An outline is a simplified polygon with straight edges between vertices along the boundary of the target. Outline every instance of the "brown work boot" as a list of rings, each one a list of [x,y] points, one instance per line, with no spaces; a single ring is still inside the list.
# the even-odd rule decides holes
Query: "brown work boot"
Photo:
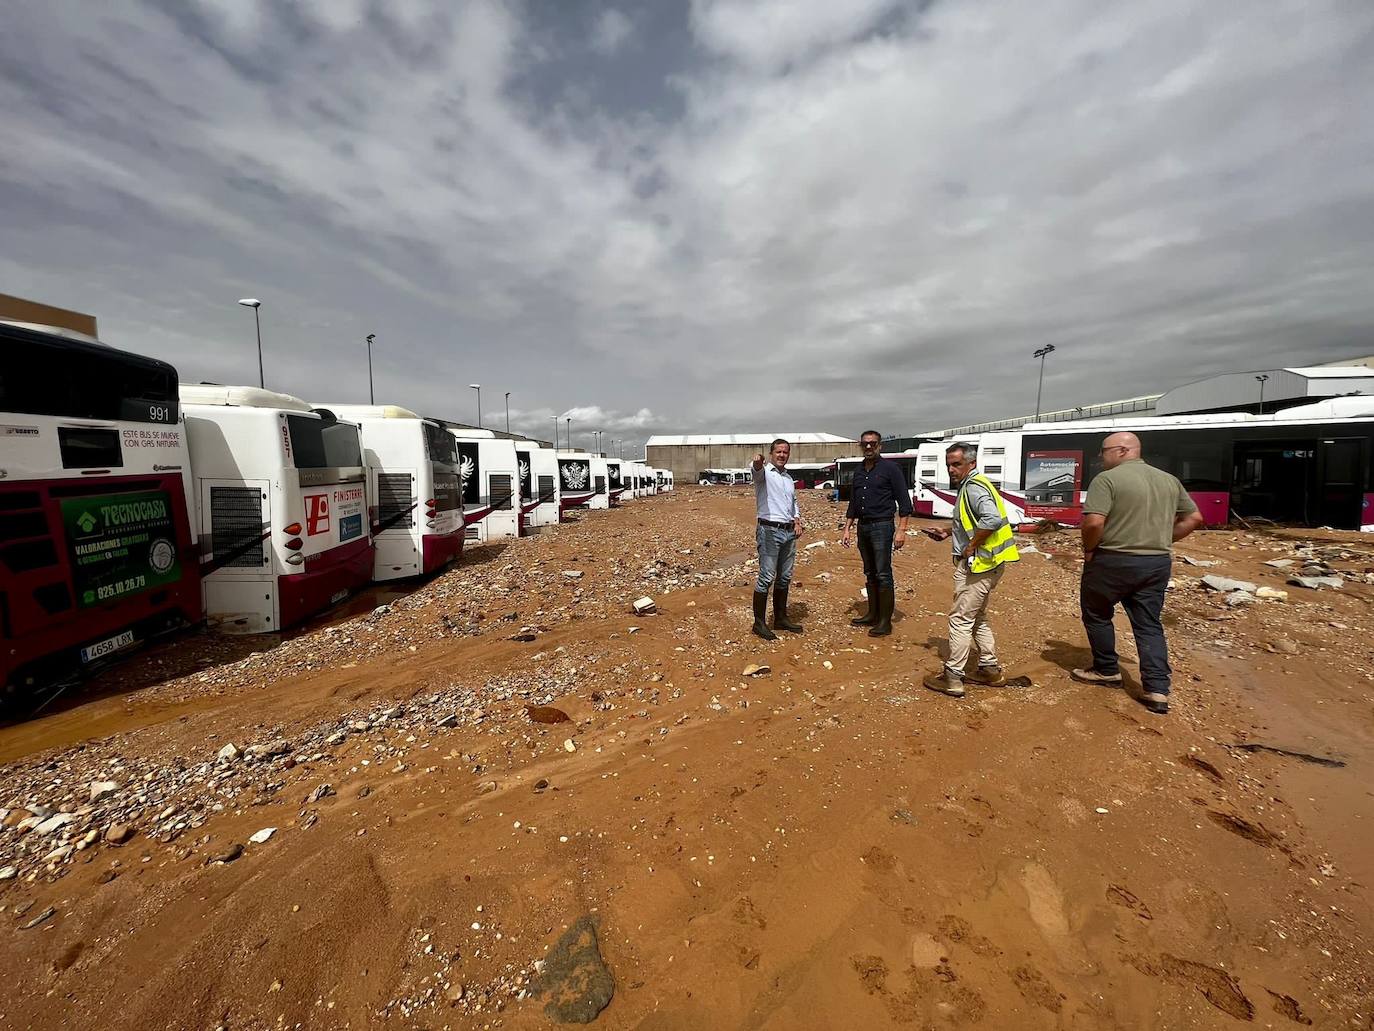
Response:
[[[990,687],[1004,687],[1007,681],[1004,670],[1000,666],[994,665],[989,666],[979,665],[974,671],[966,674],[966,679],[975,683]]]
[[[964,680],[960,675],[951,670],[946,666],[942,666],[940,671],[926,675],[923,680],[923,685],[930,689],[952,697],[961,698],[965,696]]]
[[[1078,681],[1102,686],[1119,687],[1124,683],[1121,673],[1105,674],[1090,667],[1086,669],[1076,668],[1072,670],[1071,677]]]
[[[1162,715],[1169,713],[1169,695],[1160,693],[1150,692],[1143,695],[1140,703],[1153,713]]]

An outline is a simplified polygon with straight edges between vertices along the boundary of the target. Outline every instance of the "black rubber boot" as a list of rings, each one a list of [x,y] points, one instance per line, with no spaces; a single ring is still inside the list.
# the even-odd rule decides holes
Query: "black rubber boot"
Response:
[[[767,626],[767,607],[769,595],[768,591],[760,592],[756,590],[753,595],[753,605],[754,621],[751,629],[754,634],[766,640],[772,641],[777,639],[775,633]]]
[[[803,633],[803,627],[799,624],[790,621],[788,617],[788,588],[774,587],[774,619],[773,624],[775,629],[792,633]]]
[[[868,611],[865,616],[852,619],[851,624],[857,626],[872,626],[878,622],[879,603],[878,598],[878,584],[869,580],[866,584],[868,607]]]
[[[879,588],[879,617],[876,623],[868,632],[870,637],[878,637],[890,635],[892,631],[891,621],[895,605],[894,588]]]

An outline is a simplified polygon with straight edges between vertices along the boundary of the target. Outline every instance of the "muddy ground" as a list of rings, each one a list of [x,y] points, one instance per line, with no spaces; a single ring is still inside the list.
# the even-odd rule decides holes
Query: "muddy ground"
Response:
[[[1045,535],[1005,579],[992,605],[1003,661],[1033,687],[973,690],[959,702],[921,688],[921,674],[937,667],[950,591],[949,547],[915,535],[897,558],[898,618],[893,637],[875,641],[849,626],[862,580],[857,554],[837,546],[836,511],[818,492],[803,499],[810,527],[792,595],[807,632],[768,645],[746,633],[752,578],[752,495],[728,489],[683,488],[514,542],[473,549],[458,568],[421,587],[366,596],[286,642],[189,636],[131,658],[27,722],[0,729],[0,868],[1,1028],[534,1028],[552,1025],[544,1006],[563,997],[548,951],[574,922],[590,916],[615,992],[594,1026],[629,1029],[930,1027],[1043,1028],[1374,1027],[1374,663],[1371,658],[1374,546],[1353,534],[1200,532],[1178,549],[1212,568],[1178,563],[1168,610],[1176,683],[1172,714],[1154,717],[1123,692],[1074,683],[1067,670],[1088,660],[1076,611],[1076,537]],[[1233,606],[1197,582],[1207,572],[1283,588],[1300,544],[1314,540],[1344,585]],[[629,607],[645,594],[657,612],[636,618]]]

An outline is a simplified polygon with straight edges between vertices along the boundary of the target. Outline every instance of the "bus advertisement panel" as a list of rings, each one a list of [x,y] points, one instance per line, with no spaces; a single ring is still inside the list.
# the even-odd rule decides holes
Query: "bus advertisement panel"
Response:
[[[1026,453],[1024,483],[1027,516],[1033,519],[1048,519],[1076,526],[1081,522],[1082,506],[1080,495],[1083,479],[1083,452],[1074,450],[1031,450]]]

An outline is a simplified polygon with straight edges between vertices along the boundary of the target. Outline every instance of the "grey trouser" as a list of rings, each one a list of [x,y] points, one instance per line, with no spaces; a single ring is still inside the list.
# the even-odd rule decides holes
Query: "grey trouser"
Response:
[[[986,621],[986,611],[992,593],[1000,581],[1006,568],[1006,563],[999,564],[991,571],[980,573],[971,573],[966,559],[957,556],[953,559],[954,571],[954,602],[950,612],[948,642],[949,646],[948,669],[963,677],[972,644],[976,644],[979,655],[979,665],[989,667],[998,665],[993,633]]]

